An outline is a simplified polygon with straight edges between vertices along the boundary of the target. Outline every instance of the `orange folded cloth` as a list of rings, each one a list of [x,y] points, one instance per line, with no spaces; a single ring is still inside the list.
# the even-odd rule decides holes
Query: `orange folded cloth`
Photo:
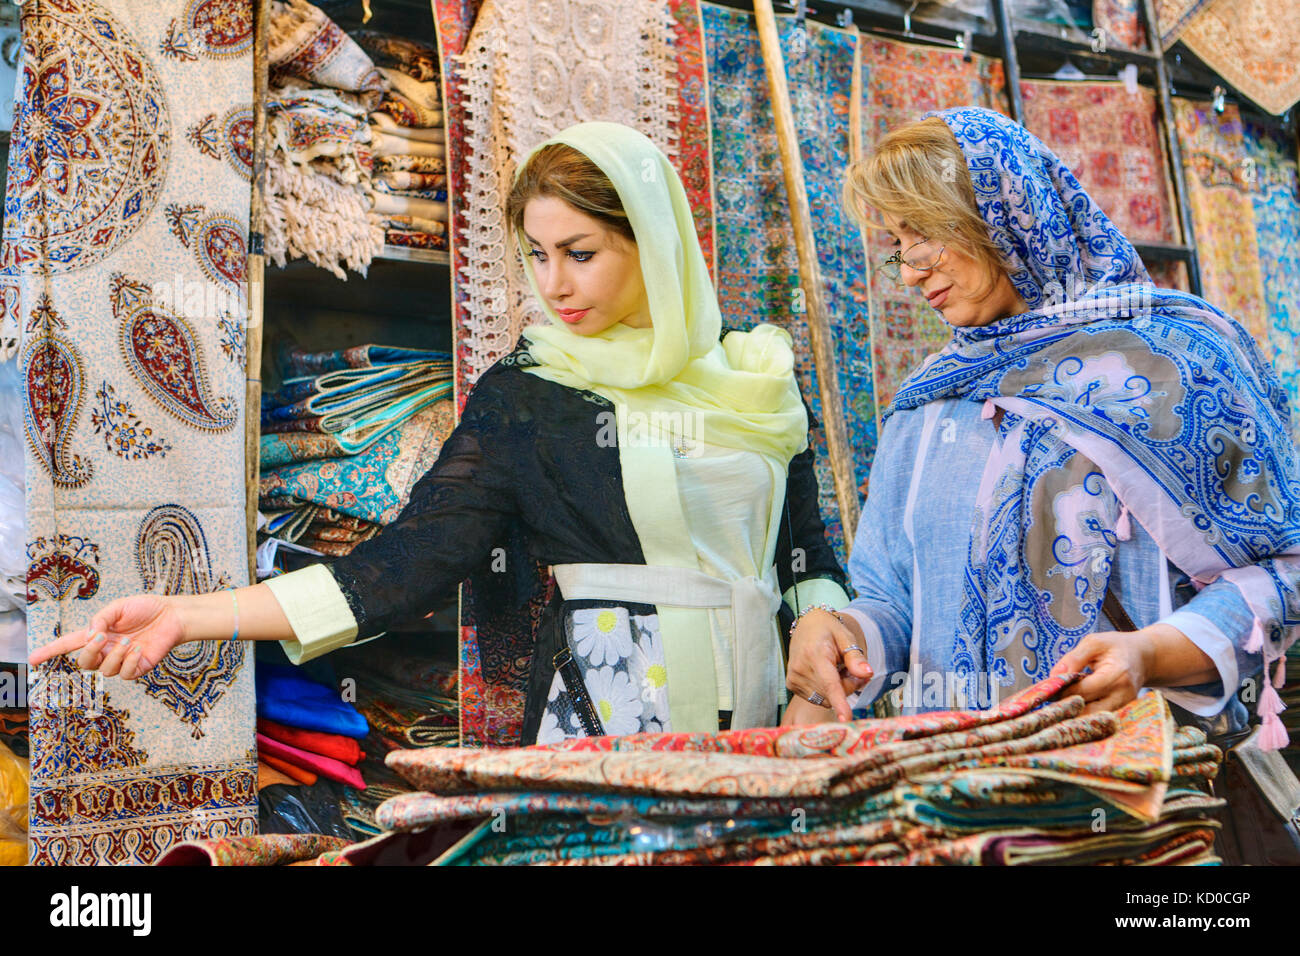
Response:
[[[299,781],[292,778],[282,771],[266,763],[264,759],[259,759],[258,770],[258,787],[259,791],[272,785],[283,784],[294,786],[299,786]]]
[[[259,760],[266,763],[270,767],[279,771],[297,782],[310,786],[315,784],[318,779],[316,774],[275,757],[259,752]]]
[[[319,731],[307,730],[286,725],[262,717],[257,719],[257,730],[269,738],[299,749],[338,760],[349,765],[356,765],[364,756],[358,741],[354,738]]]

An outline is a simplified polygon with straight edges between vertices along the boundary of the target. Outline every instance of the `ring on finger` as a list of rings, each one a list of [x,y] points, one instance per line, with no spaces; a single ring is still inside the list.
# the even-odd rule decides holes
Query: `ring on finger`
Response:
[[[856,651],[865,658],[867,656],[863,648],[856,644],[851,644],[842,649],[842,655],[846,654],[851,651]]]
[[[820,693],[815,692],[805,698],[815,706],[824,707],[828,700]]]

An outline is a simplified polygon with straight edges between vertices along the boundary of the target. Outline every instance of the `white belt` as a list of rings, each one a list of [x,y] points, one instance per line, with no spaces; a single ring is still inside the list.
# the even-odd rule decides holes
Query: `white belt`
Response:
[[[732,614],[733,702],[732,728],[738,729],[770,725],[776,714],[784,682],[779,636],[772,619],[782,603],[774,567],[762,578],[750,576],[728,582],[694,569],[626,564],[571,564],[553,566],[553,574],[565,600],[601,600],[704,609],[730,608]],[[670,684],[672,680],[672,660],[667,661]]]

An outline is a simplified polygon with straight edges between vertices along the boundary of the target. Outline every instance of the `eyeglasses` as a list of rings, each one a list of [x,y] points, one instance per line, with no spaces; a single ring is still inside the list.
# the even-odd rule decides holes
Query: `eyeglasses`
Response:
[[[941,244],[936,250],[932,248],[930,239],[923,239],[903,251],[896,251],[880,266],[879,271],[894,282],[901,281],[901,266],[905,264],[916,271],[927,272],[936,267],[945,249]]]

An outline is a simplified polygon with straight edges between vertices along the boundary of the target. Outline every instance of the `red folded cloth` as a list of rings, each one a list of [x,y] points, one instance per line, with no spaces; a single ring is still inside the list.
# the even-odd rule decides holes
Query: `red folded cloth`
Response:
[[[316,754],[332,758],[347,764],[355,766],[364,756],[357,739],[340,735],[292,727],[264,718],[257,718],[257,730],[266,736],[285,744]]]
[[[366,786],[359,770],[336,759],[308,752],[273,739],[259,732],[256,736],[259,752],[279,759],[326,777],[363,790]]]

